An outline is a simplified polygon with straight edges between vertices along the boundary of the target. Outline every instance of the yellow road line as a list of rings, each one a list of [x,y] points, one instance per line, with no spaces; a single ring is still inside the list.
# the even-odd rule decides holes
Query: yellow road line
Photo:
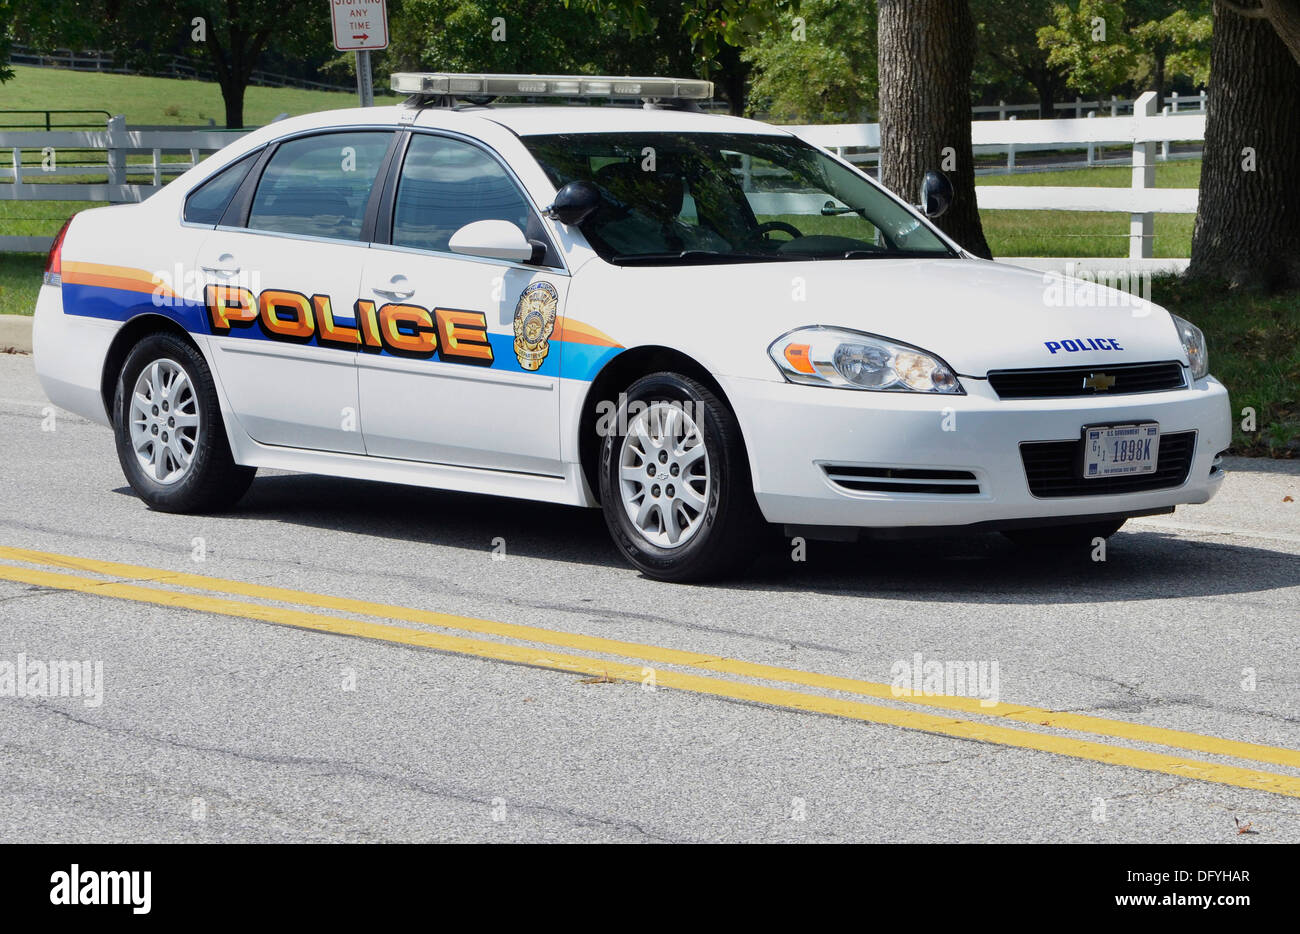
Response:
[[[895,697],[892,685],[726,658],[714,655],[448,614],[141,566],[0,546],[0,559],[65,568],[171,584],[211,592],[233,594],[388,619],[394,619],[653,662],[886,699],[909,704],[1006,719],[1055,728],[1285,766],[1300,768],[1300,750],[1232,740],[1172,729],[1074,713],[1058,712],[1021,704],[1000,703],[986,707],[978,698],[954,696]]]
[[[1005,746],[1041,751],[1100,763],[1126,766],[1202,781],[1300,797],[1300,778],[1063,737],[1017,730],[989,724],[758,685],[668,671],[655,672],[657,685],[696,693],[905,728]],[[385,624],[339,618],[303,611],[24,568],[0,566],[0,578],[22,583],[244,619],[252,619],[292,627],[427,648],[481,658],[636,682],[644,676],[638,666]]]

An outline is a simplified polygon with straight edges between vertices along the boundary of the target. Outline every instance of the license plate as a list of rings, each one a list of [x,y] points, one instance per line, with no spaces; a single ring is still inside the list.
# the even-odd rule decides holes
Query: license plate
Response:
[[[1141,423],[1137,424],[1084,428],[1083,475],[1084,479],[1147,474],[1155,472],[1158,458],[1159,440],[1159,427],[1157,423]]]

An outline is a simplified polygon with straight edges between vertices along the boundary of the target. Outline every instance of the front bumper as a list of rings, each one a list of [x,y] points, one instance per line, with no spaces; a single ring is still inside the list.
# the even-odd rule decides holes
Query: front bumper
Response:
[[[869,528],[936,527],[1013,524],[1040,519],[1127,515],[1164,511],[1176,505],[1206,502],[1216,493],[1224,473],[1212,469],[1216,456],[1230,444],[1231,417],[1226,388],[1211,376],[1181,390],[1146,394],[1043,399],[999,400],[986,380],[963,377],[964,397],[844,390],[744,378],[724,378],[721,384],[736,411],[747,446],[758,504],[767,521],[789,525]],[[1031,493],[1020,451],[1021,442],[1080,440],[1083,425],[1158,421],[1162,435],[1195,431],[1195,443],[1185,480],[1174,487],[1136,492],[1040,498]],[[853,491],[829,479],[826,464],[895,470],[964,471],[973,475],[979,491],[954,493]]]

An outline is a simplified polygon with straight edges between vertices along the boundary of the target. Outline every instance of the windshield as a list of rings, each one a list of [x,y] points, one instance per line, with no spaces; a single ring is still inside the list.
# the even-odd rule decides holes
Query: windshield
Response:
[[[523,141],[557,188],[573,180],[589,180],[601,189],[602,205],[580,227],[594,249],[606,260],[620,264],[667,264],[956,255],[929,227],[868,180],[798,138],[775,135],[653,132],[636,134],[580,133],[523,137]]]

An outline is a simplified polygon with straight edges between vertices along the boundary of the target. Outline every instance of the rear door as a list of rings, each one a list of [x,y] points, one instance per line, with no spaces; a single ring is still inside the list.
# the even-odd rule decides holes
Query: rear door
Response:
[[[363,454],[355,358],[363,340],[354,310],[373,221],[372,190],[388,160],[395,133],[390,129],[350,129],[317,132],[279,141],[264,154],[217,227],[201,248],[199,264],[205,283],[205,303],[219,377],[240,424],[252,438],[266,444]]]
[[[383,334],[383,348],[364,348],[357,365],[367,454],[411,460],[551,475],[560,475],[558,378],[560,349],[557,318],[562,314],[569,278],[522,186],[497,155],[474,140],[415,130],[393,169],[361,288],[363,311],[373,308]],[[453,254],[448,242],[459,228],[480,220],[504,220],[516,224],[528,237],[547,242],[546,258],[538,265]]]

